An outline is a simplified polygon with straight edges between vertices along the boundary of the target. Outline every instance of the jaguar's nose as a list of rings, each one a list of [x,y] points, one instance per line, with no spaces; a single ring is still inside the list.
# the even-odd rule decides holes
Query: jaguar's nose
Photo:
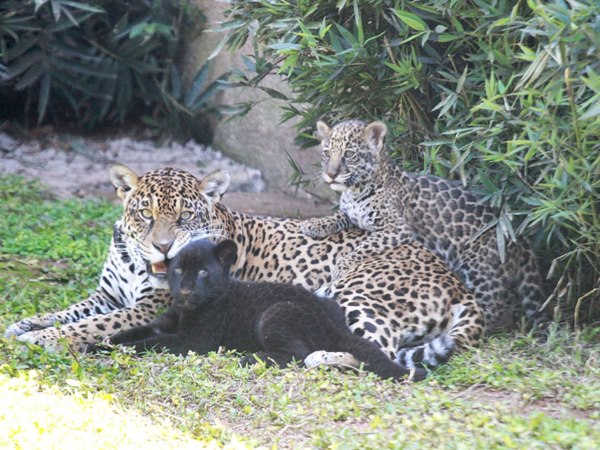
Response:
[[[164,240],[162,241],[153,241],[152,245],[153,244],[154,248],[161,252],[162,254],[167,255],[172,246],[174,242],[174,240]]]
[[[325,182],[329,184],[332,183],[337,175],[337,172],[331,172],[327,171],[323,173],[323,178]]]

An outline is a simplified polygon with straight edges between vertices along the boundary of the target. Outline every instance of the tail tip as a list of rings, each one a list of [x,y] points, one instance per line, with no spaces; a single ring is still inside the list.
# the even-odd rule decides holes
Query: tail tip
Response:
[[[426,366],[431,367],[436,367],[447,362],[455,351],[455,343],[453,338],[447,335],[443,335],[438,337],[427,343],[414,347],[403,348],[399,350],[396,359],[397,363],[409,369]]]
[[[410,373],[408,378],[407,381],[412,382],[416,382],[424,380],[427,376],[428,375],[428,371],[426,369],[422,368],[412,368],[411,370],[410,368]]]

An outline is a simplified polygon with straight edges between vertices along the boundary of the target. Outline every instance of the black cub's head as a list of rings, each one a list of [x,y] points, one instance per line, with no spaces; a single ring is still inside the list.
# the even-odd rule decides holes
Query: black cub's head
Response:
[[[208,240],[199,240],[186,244],[168,264],[168,284],[177,304],[183,307],[195,308],[214,298],[219,297],[228,284],[230,267],[235,262],[237,255],[237,245],[231,240],[225,240],[216,245]]]

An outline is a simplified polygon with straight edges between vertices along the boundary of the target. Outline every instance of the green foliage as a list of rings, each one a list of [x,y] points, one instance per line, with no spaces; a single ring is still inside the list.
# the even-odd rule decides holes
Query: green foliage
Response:
[[[65,258],[76,259],[95,257],[97,248],[104,253],[107,242],[111,235],[112,225],[118,216],[119,208],[104,201],[96,201],[83,203],[73,200],[57,202],[50,199],[31,201],[44,196],[43,191],[36,184],[25,181],[21,176],[0,177],[0,200],[3,206],[3,213],[0,217],[0,239],[3,253],[60,259]]]
[[[585,318],[592,321],[593,310],[600,311],[600,157],[600,4],[596,1],[469,1],[341,0],[330,2],[252,0],[235,2],[223,28],[229,30],[224,43],[237,50],[252,36],[254,53],[245,57],[247,73],[237,72],[241,85],[257,86],[267,73],[278,73],[289,81],[293,94],[285,108],[284,119],[300,116],[299,144],[313,145],[312,130],[317,119],[323,117],[333,123],[344,118],[383,119],[390,129],[389,143],[403,166],[462,181],[480,191],[501,213],[496,225],[500,245],[524,233],[532,236],[553,262],[546,267],[556,286],[550,298],[577,324],[587,303]],[[282,93],[266,91],[278,98]]]
[[[174,66],[182,40],[182,30],[198,28],[202,15],[189,1],[123,0],[97,0],[93,2],[78,2],[67,0],[9,1],[0,2],[0,78],[0,96],[10,99],[16,91],[25,93],[24,100],[18,96],[14,103],[25,102],[26,118],[33,117],[38,124],[48,118],[55,122],[73,121],[87,128],[92,128],[100,124],[123,122],[132,111],[143,110],[159,122],[175,113],[181,121],[208,111],[206,100],[174,109],[168,86],[180,82]]]
[[[173,65],[170,70],[169,79],[164,81],[160,91],[160,107],[156,109],[153,115],[144,117],[143,122],[150,126],[164,131],[177,130],[179,135],[186,137],[191,137],[200,142],[206,143],[212,141],[212,135],[207,132],[210,128],[207,116],[208,113],[220,114],[220,109],[211,103],[212,97],[216,91],[225,87],[230,73],[226,73],[205,86],[209,69],[208,61],[198,70],[187,89],[183,88],[181,75]]]

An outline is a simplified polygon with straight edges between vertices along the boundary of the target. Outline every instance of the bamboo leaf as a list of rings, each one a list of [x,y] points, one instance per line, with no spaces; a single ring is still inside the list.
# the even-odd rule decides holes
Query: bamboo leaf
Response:
[[[394,8],[393,10],[394,14],[408,26],[413,29],[417,31],[424,31],[428,29],[427,25],[420,17],[415,14],[399,9]]]
[[[336,27],[342,38],[346,40],[348,44],[352,47],[358,47],[358,42],[355,36],[348,30],[342,26],[336,23]]]
[[[195,102],[190,105],[190,110],[193,112],[198,112],[202,108],[206,106],[211,98],[217,90],[225,89],[227,86],[227,79],[230,75],[230,73],[225,73],[218,78],[209,85],[197,98]]]
[[[80,10],[97,13],[105,13],[104,9],[87,4],[80,2],[76,2],[72,1],[62,0],[61,2],[63,5],[70,6],[75,9]]]
[[[353,7],[355,24],[357,32],[358,41],[361,45],[364,44],[364,34],[361,16],[361,12],[359,7],[358,4],[358,0],[353,0]]]
[[[34,50],[20,57],[17,61],[10,65],[7,71],[7,79],[15,78],[27,70],[31,65],[36,64],[41,64],[43,57],[42,52],[38,50]]]
[[[11,61],[16,59],[29,50],[38,43],[38,37],[25,37],[10,48],[6,51],[5,55],[6,61]]]
[[[289,97],[279,91],[278,91],[274,89],[262,86],[261,89],[272,97],[276,99],[285,100],[289,100]]]
[[[579,116],[579,120],[586,120],[597,116],[600,115],[600,101],[598,101],[588,108],[586,112],[580,117]]]
[[[226,44],[227,42],[227,37],[223,38],[207,58],[207,62],[215,58],[221,51]]]
[[[196,100],[200,93],[204,83],[208,75],[209,71],[209,64],[205,63],[198,71],[195,76],[193,81],[190,87],[187,91],[184,98],[184,103],[186,107],[190,107]]]
[[[283,43],[276,43],[268,45],[267,48],[280,51],[293,50],[299,50],[301,47],[301,45],[295,43],[285,42]]]
[[[496,231],[497,246],[501,263],[504,264],[506,260],[506,243],[503,231],[501,227],[497,225],[495,229]]]

